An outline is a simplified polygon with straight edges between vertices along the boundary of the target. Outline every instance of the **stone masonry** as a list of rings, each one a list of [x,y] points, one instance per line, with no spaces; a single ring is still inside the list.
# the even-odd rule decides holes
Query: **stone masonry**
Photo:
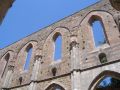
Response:
[[[0,0],[0,24],[1,24],[8,10],[12,5],[14,1],[15,0]]]
[[[0,49],[0,89],[3,90],[96,90],[95,88],[102,79],[107,76],[111,76],[120,79],[120,23],[120,1],[118,0],[101,0],[101,1],[78,12],[53,24],[18,41],[13,44],[6,47],[2,49]],[[95,47],[90,23],[96,19],[101,20],[103,24],[104,28],[104,32],[107,40],[106,43],[98,47]],[[53,57],[54,51],[54,42],[53,38],[56,38],[59,33],[62,37],[62,57],[60,61],[55,61]],[[26,58],[27,52],[26,48],[30,48],[28,47],[33,47],[29,70],[24,70],[24,66]],[[106,55],[107,61],[108,62],[103,63],[102,64],[99,57],[100,55],[102,54]],[[54,89],[55,87],[59,87],[59,89]],[[8,1],[12,1],[10,0],[5,0]],[[5,9],[4,6],[3,9]]]

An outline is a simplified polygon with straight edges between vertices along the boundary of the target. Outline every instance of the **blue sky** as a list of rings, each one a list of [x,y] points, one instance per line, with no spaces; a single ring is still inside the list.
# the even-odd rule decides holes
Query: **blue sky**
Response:
[[[0,27],[0,48],[3,48],[27,36],[32,33],[37,31],[44,27],[45,27],[53,23],[78,11],[99,1],[101,0],[16,0],[12,7],[8,12],[1,26]],[[31,50],[30,53],[31,55]],[[29,56],[28,58],[30,58]],[[26,67],[28,67],[27,65]],[[109,81],[108,79],[107,81]]]
[[[99,1],[101,0],[16,0],[13,5],[11,9],[8,12],[1,26],[0,27],[0,48],[3,48],[19,40],[32,33],[37,31],[42,28],[51,24],[59,20],[76,12],[86,7]]]
[[[106,40],[106,38],[104,33],[104,29],[101,21],[97,20],[93,22],[92,25],[93,29],[93,33],[95,45],[97,47],[103,44],[104,44],[104,43]]]

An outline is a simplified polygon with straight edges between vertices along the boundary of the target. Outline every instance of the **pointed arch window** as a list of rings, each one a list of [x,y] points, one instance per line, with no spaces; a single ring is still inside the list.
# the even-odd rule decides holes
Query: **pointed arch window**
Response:
[[[92,32],[93,32],[94,42],[96,47],[97,47],[106,43],[106,39],[104,27],[101,19],[98,18],[100,17],[93,16],[94,19],[91,20]]]
[[[4,58],[1,62],[2,62],[2,66],[1,70],[2,68],[1,73],[1,78],[2,78],[5,72],[6,68],[8,64],[8,62],[10,58],[10,54],[8,53],[7,53]]]
[[[30,61],[32,53],[33,46],[31,45],[33,44],[31,44],[27,46],[26,51],[26,60],[24,66],[24,70],[28,70],[30,65]]]
[[[54,60],[56,61],[61,59],[62,53],[62,37],[60,33],[56,33],[53,38],[54,42]]]
[[[66,90],[64,88],[57,84],[53,84],[49,86],[46,90]]]
[[[119,90],[120,88],[120,80],[116,78],[109,76],[108,76],[104,78],[103,79],[100,83],[99,81],[98,87],[97,85],[95,90]]]
[[[119,78],[120,74],[118,72],[110,71],[106,70],[108,71],[104,71],[97,76],[92,82],[88,90],[120,90],[120,76]]]

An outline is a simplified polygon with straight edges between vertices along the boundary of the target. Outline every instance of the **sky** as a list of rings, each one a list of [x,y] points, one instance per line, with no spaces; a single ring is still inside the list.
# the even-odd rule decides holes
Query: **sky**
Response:
[[[47,26],[53,23],[70,15],[78,11],[99,1],[101,0],[16,0],[13,5],[12,8],[10,8],[1,26],[0,27],[0,48],[3,48],[25,37],[41,29],[42,28]]]
[[[106,38],[104,32],[104,28],[101,21],[97,20],[93,22],[92,25],[93,29],[93,33],[95,45],[97,47],[103,45],[101,44],[105,44]]]
[[[3,21],[2,25],[0,27],[0,48],[3,48],[25,37],[43,28],[44,27],[48,26],[53,23],[57,22],[57,21],[62,19],[74,13],[99,1],[101,0],[16,0],[13,5],[12,8],[10,8],[4,20]],[[59,57],[61,57],[61,54],[59,54]],[[95,28],[99,28],[97,27],[95,26]],[[102,40],[100,37],[100,41]],[[29,54],[31,54],[31,50]],[[109,80],[106,81],[110,82]],[[55,59],[57,59],[56,56]],[[28,68],[28,66],[25,67]],[[27,55],[30,56],[32,55]],[[59,45],[58,47],[60,47]],[[59,52],[61,52],[60,50]],[[30,58],[29,56],[28,58]],[[28,60],[27,62],[29,62]],[[98,40],[98,37],[97,38]],[[97,44],[98,46],[98,43]]]

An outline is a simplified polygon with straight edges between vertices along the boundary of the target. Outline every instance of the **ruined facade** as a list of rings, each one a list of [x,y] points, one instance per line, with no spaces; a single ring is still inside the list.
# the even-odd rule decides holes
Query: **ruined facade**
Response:
[[[7,47],[0,50],[0,86],[1,90],[95,90],[98,84],[103,78],[107,76],[111,76],[119,79],[120,77],[119,72],[120,74],[120,4],[119,0],[101,0],[101,1],[68,17],[41,30]],[[104,32],[106,40],[103,44],[96,48],[95,44],[91,23],[96,20],[101,21],[104,28]],[[60,60],[54,60],[55,45],[55,41],[59,34],[62,38],[62,56]],[[32,47],[32,52],[30,60],[30,64],[28,69],[24,68],[28,52]]]
[[[1,24],[8,10],[12,5],[14,1],[15,0],[0,0],[0,24]]]

